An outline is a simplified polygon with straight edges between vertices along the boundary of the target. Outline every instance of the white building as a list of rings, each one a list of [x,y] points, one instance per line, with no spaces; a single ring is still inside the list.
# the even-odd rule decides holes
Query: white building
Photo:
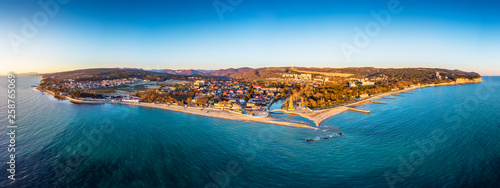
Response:
[[[370,81],[364,81],[366,82],[361,82],[361,86],[368,86],[375,85],[375,83]]]
[[[198,80],[194,82],[195,87],[196,86],[200,86],[205,85],[205,81],[203,80]]]
[[[369,94],[365,94],[367,93],[363,94],[360,94],[359,98],[365,98],[369,97]]]

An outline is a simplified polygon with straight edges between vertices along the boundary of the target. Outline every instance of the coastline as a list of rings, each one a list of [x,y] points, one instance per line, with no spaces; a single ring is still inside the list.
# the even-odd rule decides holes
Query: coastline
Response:
[[[309,110],[295,110],[293,111],[279,110],[286,114],[298,115],[305,118],[312,120],[316,125],[318,127],[325,120],[333,116],[343,112],[348,111],[350,107],[351,108],[369,103],[373,101],[389,95],[391,95],[408,91],[421,88],[428,87],[426,86],[416,86],[418,87],[409,88],[401,90],[395,91],[391,91],[383,93],[378,94],[362,100],[352,103],[348,104],[327,109],[319,110],[315,111]]]
[[[272,124],[292,127],[312,129],[316,128],[306,124],[302,124],[298,123],[283,121],[278,118],[268,117],[252,117],[245,115],[226,111],[222,111],[217,109],[211,108],[190,107],[186,108],[179,106],[172,105],[168,106],[164,104],[142,103],[137,103],[121,102],[117,104],[143,107],[156,108],[187,113],[192,114],[217,118],[233,120],[242,121],[251,121]]]
[[[391,91],[374,95],[360,101],[340,106],[316,111],[312,110],[306,110],[306,109],[290,111],[284,110],[279,110],[286,114],[297,115],[308,119],[314,122],[316,127],[311,126],[307,123],[294,120],[296,122],[291,122],[285,121],[279,118],[266,116],[264,117],[255,117],[228,111],[223,111],[218,109],[212,108],[191,107],[185,108],[181,106],[173,105],[147,103],[141,102],[143,103],[120,102],[116,104],[154,108],[175,111],[192,114],[211,117],[240,121],[251,121],[285,126],[312,129],[316,129],[325,120],[333,116],[349,110],[349,108],[360,106],[389,95],[392,95],[426,87],[430,87],[454,85],[462,85],[472,83],[478,83],[482,82],[481,78],[465,82],[452,82],[433,85],[415,86],[401,90],[395,91]],[[56,97],[56,94],[50,91],[36,87],[37,89],[43,92],[47,92]],[[65,99],[69,100],[67,96]]]
[[[315,111],[311,111],[305,110],[299,111],[295,110],[290,112],[285,110],[281,110],[286,114],[293,114],[298,115],[311,120],[315,123],[317,127],[325,120],[333,116],[346,111],[354,107],[360,106],[365,104],[370,103],[375,100],[391,95],[405,92],[413,90],[418,89],[429,87],[461,85],[479,83],[483,82],[481,77],[476,79],[468,80],[463,80],[432,85],[416,86],[401,90],[393,91],[389,91],[384,93],[380,93],[357,102],[352,103],[332,108]]]

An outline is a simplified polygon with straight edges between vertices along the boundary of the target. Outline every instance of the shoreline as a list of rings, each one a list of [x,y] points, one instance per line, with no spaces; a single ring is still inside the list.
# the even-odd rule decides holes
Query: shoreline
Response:
[[[428,87],[446,86],[453,85],[460,85],[475,83],[479,83],[482,81],[476,82],[458,83],[456,82],[444,83],[437,85],[433,85],[417,86],[401,90],[382,93],[377,94],[353,103],[322,110],[314,111],[304,109],[291,111],[281,110],[283,113],[287,114],[300,116],[308,119],[314,122],[316,127],[310,126],[309,123],[295,120],[292,122],[285,121],[280,118],[266,116],[264,117],[254,117],[234,112],[220,110],[220,109],[211,108],[191,107],[185,108],[181,106],[150,103],[141,103],[121,102],[115,103],[118,104],[145,107],[162,109],[210,117],[233,120],[240,121],[249,121],[272,124],[299,128],[316,129],[325,120],[336,115],[349,110],[349,108],[352,108],[370,103],[375,100],[391,95]],[[57,95],[50,91],[39,88],[36,88],[40,91],[49,93],[55,97]]]
[[[317,129],[313,127],[306,124],[302,124],[298,123],[284,121],[278,118],[270,117],[253,117],[241,114],[218,110],[219,109],[209,108],[191,107],[185,108],[181,106],[177,106],[173,105],[168,106],[164,104],[144,103],[137,103],[121,102],[116,104],[135,106],[154,108],[162,109],[181,112],[197,115],[226,119],[240,121],[251,121],[272,124],[292,127],[312,129]]]
[[[475,80],[468,82],[451,82],[432,85],[417,86],[405,89],[394,91],[390,91],[374,95],[360,101],[331,108],[315,111],[304,111],[306,110],[298,111],[294,111],[290,112],[286,110],[281,110],[286,114],[298,115],[313,121],[317,127],[325,120],[336,115],[349,110],[349,108],[352,108],[370,103],[375,100],[391,95],[405,92],[413,90],[418,89],[429,87],[448,86],[455,86],[459,85],[472,84],[480,83],[483,81],[480,79],[479,81]]]
[[[428,86],[417,86],[419,87],[409,88],[405,89],[396,91],[391,91],[383,93],[378,94],[356,102],[344,105],[326,109],[316,111],[302,110],[298,111],[298,110],[291,111],[283,110],[279,110],[286,114],[297,115],[308,119],[312,121],[316,124],[317,127],[325,120],[336,115],[349,110],[349,108],[351,108],[369,103],[372,101],[379,99],[386,96],[404,92],[422,88],[426,87]]]

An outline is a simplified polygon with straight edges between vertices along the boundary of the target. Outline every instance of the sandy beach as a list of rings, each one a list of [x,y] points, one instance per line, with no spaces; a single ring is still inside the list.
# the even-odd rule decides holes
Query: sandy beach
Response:
[[[308,119],[314,122],[315,125],[310,125],[306,122],[294,120],[287,120],[270,116],[264,117],[255,117],[233,112],[212,108],[190,107],[184,108],[183,106],[148,103],[144,103],[120,102],[119,104],[145,107],[156,108],[175,111],[211,117],[234,120],[241,121],[251,121],[285,126],[301,128],[314,129],[320,125],[325,120],[333,116],[358,106],[364,105],[378,99],[392,95],[431,86],[418,86],[397,91],[393,91],[377,94],[356,102],[336,107],[320,110],[311,110],[306,108],[302,108],[291,111],[285,110],[274,110],[276,111],[280,111],[286,114],[297,115]],[[446,83],[437,86],[449,85],[453,85],[457,84]],[[52,92],[40,89],[40,91],[48,92],[53,95],[56,95]]]
[[[292,127],[312,129],[316,129],[310,126],[305,122],[298,122],[300,121],[290,122],[284,121],[278,118],[270,117],[253,117],[233,112],[223,111],[213,108],[190,107],[186,108],[182,107],[183,106],[161,104],[145,103],[136,103],[122,102],[118,104],[134,106],[148,107],[152,108],[156,108],[175,111],[193,114],[218,118],[234,120],[241,121],[250,121],[266,123],[279,125]]]
[[[299,121],[291,122],[285,121],[279,118],[271,117],[254,117],[234,112],[224,111],[218,109],[212,108],[190,107],[185,108],[181,106],[173,105],[160,104],[148,103],[136,103],[122,102],[118,104],[145,107],[156,108],[175,111],[193,114],[218,118],[234,120],[241,121],[252,121],[286,126],[302,128],[314,129],[316,127],[309,126],[308,123]],[[302,110],[287,111],[283,111],[284,113],[294,115],[298,115],[311,120],[318,126],[325,120],[333,116],[346,111],[351,107],[362,105],[389,95],[395,94],[420,88],[422,87],[416,87],[403,90],[395,91],[379,94],[363,100],[343,106],[336,107],[322,110],[314,111],[302,109]]]
[[[415,88],[410,88],[402,90],[394,91],[387,92],[375,95],[365,99],[356,102],[341,106],[320,110],[315,111],[309,110],[304,109],[291,111],[281,110],[283,112],[287,114],[298,115],[306,118],[311,120],[318,126],[325,120],[333,116],[346,111],[354,107],[363,105],[371,102],[378,99],[391,95],[400,93],[405,92],[416,89],[422,88],[424,87],[413,87]]]

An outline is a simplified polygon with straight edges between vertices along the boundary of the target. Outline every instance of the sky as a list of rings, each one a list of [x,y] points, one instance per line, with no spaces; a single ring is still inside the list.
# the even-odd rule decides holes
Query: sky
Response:
[[[460,0],[288,0],[165,0],[161,1],[89,0],[1,0],[0,5],[0,59],[2,66],[0,74],[32,72],[45,73],[87,68],[124,67],[151,69],[215,69],[245,67],[271,67],[288,66],[311,67],[370,67],[391,68],[422,67],[456,69],[478,72],[483,75],[500,75],[500,1]]]

